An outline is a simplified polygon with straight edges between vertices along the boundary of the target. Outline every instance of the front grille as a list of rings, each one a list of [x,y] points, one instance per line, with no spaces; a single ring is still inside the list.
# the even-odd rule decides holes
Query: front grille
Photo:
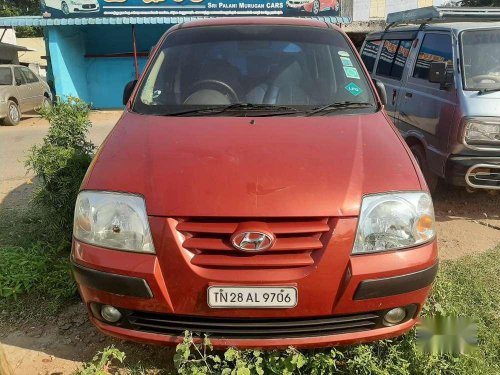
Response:
[[[122,324],[123,327],[145,332],[177,336],[182,336],[184,331],[188,330],[198,334],[206,334],[210,337],[217,338],[274,338],[307,337],[322,336],[370,330],[381,326],[381,315],[376,313],[366,313],[353,315],[307,318],[270,319],[256,318],[213,318],[194,316],[185,316],[135,311],[130,313]]]
[[[228,218],[224,219],[216,218],[194,218],[192,219],[178,219],[177,230],[183,237],[182,247],[191,253],[191,263],[196,266],[212,268],[275,268],[304,267],[313,265],[315,261],[313,253],[324,248],[331,235],[331,222],[328,218],[274,219],[242,219]],[[239,224],[250,221],[265,223],[269,229],[276,237],[276,241],[270,249],[254,254],[249,254],[236,250],[232,245],[230,240],[231,236],[237,229]]]
[[[471,167],[466,174],[466,181],[469,186],[476,188],[496,189],[500,189],[500,165],[481,164]]]
[[[82,4],[82,9],[95,9],[96,7],[96,5],[94,4],[84,4],[83,6]]]

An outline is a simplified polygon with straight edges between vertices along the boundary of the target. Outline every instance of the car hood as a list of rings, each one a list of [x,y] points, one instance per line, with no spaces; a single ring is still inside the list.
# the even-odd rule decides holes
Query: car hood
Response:
[[[97,154],[82,186],[83,189],[117,191],[141,194],[145,197],[148,214],[155,216],[221,216],[225,217],[358,216],[362,195],[371,193],[421,189],[420,178],[406,148],[394,127],[390,125],[382,112],[362,115],[310,117],[167,117],[141,115],[125,112]]]

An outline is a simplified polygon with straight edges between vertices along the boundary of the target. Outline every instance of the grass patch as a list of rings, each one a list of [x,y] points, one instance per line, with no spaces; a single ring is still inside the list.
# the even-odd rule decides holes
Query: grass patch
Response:
[[[385,375],[400,374],[489,375],[500,375],[500,315],[498,311],[500,306],[500,246],[487,252],[453,261],[442,262],[440,270],[431,295],[423,312],[424,316],[440,314],[448,316],[454,315],[472,318],[478,325],[479,346],[471,353],[459,356],[422,354],[418,349],[414,330],[402,337],[368,344],[319,350],[299,351],[292,348],[280,351],[239,350],[231,348],[224,352],[212,351],[208,342],[200,346],[193,345],[191,333],[187,333],[183,344],[178,345],[174,359],[178,374],[220,374],[224,375],[283,374],[376,374]],[[149,368],[125,361],[125,368],[121,368],[120,374],[149,374],[170,373],[157,368]],[[107,356],[106,368],[113,369],[113,357]],[[95,374],[88,369],[96,369],[88,363],[83,374]],[[95,357],[93,364],[97,365],[101,362],[99,357]],[[114,365],[119,365],[117,360]]]

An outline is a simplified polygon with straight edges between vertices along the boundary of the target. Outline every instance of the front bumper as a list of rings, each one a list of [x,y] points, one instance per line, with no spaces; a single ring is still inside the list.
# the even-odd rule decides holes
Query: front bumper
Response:
[[[175,234],[175,224],[172,219],[149,218],[157,251],[157,255],[124,252],[100,248],[76,241],[73,242],[72,257],[75,267],[75,273],[81,295],[88,308],[91,320],[102,332],[129,340],[167,345],[174,345],[182,341],[182,329],[189,329],[195,332],[204,332],[197,323],[215,320],[223,326],[242,318],[244,323],[263,324],[269,320],[288,329],[288,322],[295,326],[317,321],[347,319],[345,323],[367,319],[365,328],[356,324],[346,331],[330,325],[322,332],[307,329],[300,333],[274,335],[271,331],[258,337],[239,332],[214,332],[214,326],[208,327],[212,343],[217,347],[237,346],[241,347],[282,348],[292,345],[299,347],[317,347],[357,343],[397,336],[406,332],[416,323],[418,314],[427,297],[437,269],[437,241],[412,249],[352,257],[351,250],[357,222],[357,218],[341,218],[336,222],[334,232],[322,250],[317,249],[311,266],[265,269],[242,269],[203,267],[194,264],[182,247],[182,241]],[[296,286],[299,294],[297,306],[293,308],[267,309],[211,309],[207,303],[207,288],[214,285],[268,286]],[[130,323],[138,319],[124,319],[116,324],[108,324],[99,319],[90,307],[100,304],[109,304],[128,314],[151,314],[166,323],[159,327],[138,326]],[[403,323],[393,326],[380,325],[380,314],[391,308],[414,306],[414,310]],[[376,317],[365,318],[367,313]],[[186,324],[186,320],[196,322]]]
[[[446,165],[445,178],[448,183],[458,186],[467,186],[480,189],[500,189],[500,157],[495,156],[489,157],[454,156],[453,156],[451,156],[447,161]],[[489,173],[481,173],[488,169]]]

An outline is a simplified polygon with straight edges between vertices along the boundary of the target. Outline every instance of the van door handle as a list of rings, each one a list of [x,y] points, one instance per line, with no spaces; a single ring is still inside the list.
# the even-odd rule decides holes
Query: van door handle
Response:
[[[406,98],[412,98],[412,96],[413,96],[411,92],[406,92],[405,95]]]
[[[395,89],[393,89],[392,96],[392,105],[395,105],[396,100],[397,96],[397,90]]]

